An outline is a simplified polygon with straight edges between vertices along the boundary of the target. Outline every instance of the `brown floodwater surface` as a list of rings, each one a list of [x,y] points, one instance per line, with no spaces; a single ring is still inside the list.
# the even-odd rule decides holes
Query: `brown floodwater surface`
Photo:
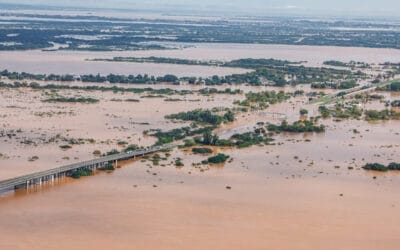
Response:
[[[398,236],[400,219],[396,214],[400,201],[396,191],[399,187],[399,175],[380,176],[374,181],[371,176],[359,171],[336,171],[319,167],[305,171],[295,165],[289,166],[271,166],[266,163],[275,157],[264,153],[270,149],[265,147],[259,150],[253,148],[240,151],[227,151],[235,160],[222,168],[200,172],[189,166],[178,169],[171,167],[149,167],[139,161],[124,166],[111,174],[99,174],[95,176],[34,191],[27,194],[23,191],[1,198],[0,205],[0,249],[103,249],[107,248],[120,249],[286,249],[397,249],[400,243]],[[325,169],[326,174],[317,174],[318,169]],[[186,156],[185,163],[194,158]]]
[[[298,134],[282,133],[274,136],[273,145],[252,147],[244,149],[216,149],[214,153],[230,154],[231,160],[223,165],[211,166],[198,164],[209,156],[193,155],[190,150],[173,149],[170,156],[159,152],[162,159],[158,166],[145,159],[137,159],[120,163],[113,173],[96,172],[94,176],[78,179],[65,178],[40,186],[32,186],[27,190],[8,191],[0,194],[0,250],[51,249],[69,250],[106,249],[111,248],[115,250],[148,249],[326,249],[370,250],[381,249],[398,250],[400,245],[400,216],[398,212],[400,204],[400,176],[398,172],[380,173],[364,171],[361,167],[368,162],[387,163],[400,161],[400,121],[368,122],[361,120],[345,120],[338,122],[331,119],[320,119],[328,129],[322,134]],[[152,129],[170,130],[191,124],[186,122],[175,122],[165,119],[165,115],[202,108],[206,109],[226,107],[231,108],[235,100],[244,100],[244,95],[218,95],[204,96],[196,93],[183,96],[167,96],[163,98],[142,98],[140,94],[74,90],[34,90],[30,88],[0,88],[0,131],[7,136],[0,137],[0,180],[94,158],[93,152],[98,149],[103,153],[113,149],[121,149],[120,142],[145,146],[155,144],[155,138],[143,135],[144,131]],[[265,110],[240,113],[235,122],[223,125],[215,131],[224,139],[234,134],[253,130],[258,122],[279,123],[284,118],[291,122],[300,119],[300,108],[307,108],[310,116],[318,116],[318,105],[309,104],[307,96],[299,96],[271,106]],[[42,102],[48,98],[58,96],[94,97],[100,102],[92,104]],[[205,86],[182,86],[159,85],[150,87],[196,90]],[[372,101],[362,105],[365,109],[384,109],[384,102]],[[278,90],[272,87],[239,86],[243,91]],[[64,150],[60,147],[80,138],[84,142],[72,145],[72,149]],[[289,92],[299,89],[312,91],[308,86],[286,87]],[[398,94],[379,93],[387,99],[398,99]],[[183,167],[175,168],[175,160],[182,158]],[[180,98],[180,102],[166,102],[165,98]],[[140,102],[126,102],[135,98]]]
[[[131,51],[98,52],[76,51],[41,51],[37,50],[25,51],[0,51],[0,57],[8,60],[0,60],[0,69],[7,69],[11,71],[35,73],[74,74],[146,74],[158,76],[168,74],[174,74],[180,76],[189,76],[206,77],[216,75],[226,75],[247,72],[243,69],[216,67],[162,64],[90,61],[87,59],[122,57],[147,57],[151,56],[203,60],[230,60],[246,58],[270,58],[294,61],[306,61],[308,66],[322,66],[323,61],[336,60],[347,62],[351,60],[370,63],[398,62],[400,57],[400,50],[344,47],[304,46],[282,45],[236,44],[205,44],[189,44],[189,48],[169,50]]]

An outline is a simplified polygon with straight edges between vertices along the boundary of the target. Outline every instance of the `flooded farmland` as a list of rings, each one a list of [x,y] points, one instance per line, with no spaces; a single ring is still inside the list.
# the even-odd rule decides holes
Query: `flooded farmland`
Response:
[[[170,154],[183,160],[185,167],[175,168],[168,160],[157,166],[138,160],[124,163],[113,173],[99,173],[94,176],[77,180],[62,179],[54,183],[1,195],[1,249],[48,249],[56,247],[60,249],[80,249],[110,247],[117,249],[143,248],[152,249],[162,241],[165,249],[215,247],[221,249],[230,249],[237,246],[261,249],[266,245],[286,248],[309,249],[310,241],[316,249],[358,248],[373,249],[383,244],[387,249],[396,249],[399,218],[393,215],[399,205],[399,197],[393,195],[398,186],[400,176],[396,174],[375,175],[366,173],[360,168],[366,162],[374,161],[377,154],[384,163],[396,160],[400,149],[399,121],[372,123],[349,121],[338,122],[324,121],[328,128],[328,132],[321,135],[278,135],[275,145],[242,149],[220,149],[234,160],[222,167],[211,167],[201,170],[191,165],[203,159],[189,152],[176,149]],[[27,89],[1,90],[2,130],[22,131],[15,137],[2,140],[0,151],[3,155],[1,179],[92,158],[94,150],[106,151],[118,147],[118,141],[125,140],[132,144],[151,145],[155,138],[142,136],[144,130],[160,128],[166,130],[182,126],[165,120],[164,115],[198,108],[231,107],[233,102],[244,97],[227,95],[204,96],[196,94],[184,96],[185,102],[165,102],[163,98],[147,99],[138,94],[86,91],[60,90],[58,94],[69,95],[95,96],[101,101],[96,104],[55,104],[42,102],[48,91]],[[233,124],[222,126],[217,132],[222,136],[249,130],[258,122],[279,122],[281,118],[257,111],[241,114]],[[303,96],[271,107],[268,111],[286,113],[291,121],[299,118],[298,109],[308,102]],[[50,137],[60,137],[93,139],[94,141],[63,150]],[[116,101],[126,99],[140,99],[135,103]],[[28,234],[23,240],[17,240],[17,235]],[[358,136],[352,132],[353,128],[361,131]],[[20,143],[31,139],[35,144]],[[309,107],[309,112],[318,112],[315,108]],[[33,156],[39,157],[34,161],[28,161]],[[258,88],[244,87],[249,91]],[[33,224],[37,230],[30,232]],[[367,239],[364,235],[376,235]],[[292,240],[286,241],[289,234]]]
[[[0,77],[0,184],[22,176],[52,169],[59,171],[66,166],[94,159],[105,159],[110,156],[122,156],[96,169],[87,169],[86,165],[48,179],[36,180],[0,191],[0,250],[51,249],[69,250],[106,249],[122,250],[141,249],[291,249],[398,250],[400,245],[400,194],[400,63],[400,50],[385,48],[249,44],[241,43],[193,43],[179,43],[178,49],[106,51],[62,50],[69,46],[59,46],[57,51],[29,50],[0,50],[0,72],[6,69],[17,73],[4,72]],[[16,9],[10,17],[0,9],[1,21],[61,22],[67,25],[84,20],[89,23],[98,18],[92,12],[60,10],[50,17],[40,10],[23,11]],[[249,16],[232,20],[224,17],[180,16],[123,12],[122,16],[153,28],[154,22],[194,21],[191,25],[201,26],[202,22],[270,22],[263,19],[253,21]],[[230,67],[192,65],[188,62],[170,63],[96,61],[116,57],[147,58],[151,57],[224,62],[238,60],[241,64]],[[151,75],[156,77],[145,81],[131,77],[82,79],[85,74]],[[160,145],[175,145],[172,149],[137,155],[127,160],[123,155]],[[391,27],[367,27],[361,23],[359,27],[342,27],[339,31],[394,31]],[[97,35],[60,35],[60,38],[89,40]],[[65,80],[33,74],[40,74],[75,75]],[[117,18],[116,13],[104,11],[102,17]],[[166,75],[177,75],[171,82],[160,77]],[[113,20],[109,23],[121,22],[127,25],[134,21]],[[8,38],[16,38],[19,34],[11,33]],[[57,15],[70,15],[71,20]],[[178,24],[187,30],[187,24]]]

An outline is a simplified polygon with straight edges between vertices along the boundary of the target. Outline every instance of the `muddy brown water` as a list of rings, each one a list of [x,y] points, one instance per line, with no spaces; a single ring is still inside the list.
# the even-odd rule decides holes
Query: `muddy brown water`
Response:
[[[323,61],[336,60],[347,62],[352,60],[370,63],[400,62],[400,50],[344,47],[276,45],[234,44],[186,44],[192,47],[182,49],[168,50],[96,52],[74,51],[42,51],[38,50],[24,51],[0,51],[0,57],[8,60],[0,60],[0,69],[7,69],[13,71],[34,73],[75,74],[146,74],[158,76],[169,74],[174,74],[180,76],[189,76],[206,77],[216,75],[226,75],[247,72],[243,69],[199,66],[142,63],[87,61],[87,59],[122,57],[147,57],[151,56],[177,58],[203,60],[230,60],[246,58],[270,58],[294,61],[307,61],[306,66],[322,66]]]
[[[222,166],[192,166],[207,158],[176,149],[166,161],[161,161],[159,166],[153,166],[151,162],[138,160],[127,162],[112,173],[98,173],[94,176],[77,180],[63,179],[56,183],[0,194],[0,249],[100,249],[111,248],[119,250],[134,249],[361,249],[398,249],[400,245],[400,217],[397,212],[400,205],[400,175],[396,172],[384,174],[364,171],[359,167],[368,162],[387,163],[400,160],[400,121],[392,121],[368,123],[362,120],[335,122],[329,119],[320,121],[328,127],[325,134],[304,134],[296,135],[283,133],[275,136],[275,145],[242,149],[219,149],[234,160]],[[0,161],[0,180],[91,158],[94,150],[107,151],[118,147],[117,143],[121,140],[142,145],[152,145],[154,138],[142,136],[144,130],[161,128],[165,130],[180,127],[187,123],[173,123],[164,119],[164,115],[198,108],[233,107],[232,102],[244,96],[219,95],[206,97],[197,95],[175,96],[183,99],[200,101],[166,102],[162,99],[140,98],[138,94],[89,91],[60,90],[56,92],[63,96],[97,97],[101,102],[94,104],[77,104],[45,103],[41,100],[55,94],[48,90],[20,89],[0,89],[0,129],[7,131],[21,130],[13,138],[0,137],[0,151],[3,155]],[[281,119],[267,112],[285,113],[291,122],[299,119],[299,108],[306,107],[312,116],[318,113],[318,106],[307,104],[306,97],[298,97],[285,103],[274,105],[264,112],[242,113],[234,123],[223,126],[216,131],[227,138],[234,133],[249,131],[260,121],[278,123]],[[42,143],[58,135],[69,138],[95,139],[94,143],[75,145],[65,152],[58,147],[64,143]],[[112,100],[129,98],[139,99],[140,103],[118,102]],[[185,167],[176,168],[173,163],[177,157],[182,158]],[[267,87],[241,87],[246,91],[272,89]],[[374,108],[384,108],[383,104],[376,101],[365,106]],[[21,143],[26,139],[36,142],[37,146]],[[37,161],[27,161],[31,156],[39,156]],[[192,86],[179,86],[175,88],[192,88]],[[355,135],[354,128],[361,132]]]

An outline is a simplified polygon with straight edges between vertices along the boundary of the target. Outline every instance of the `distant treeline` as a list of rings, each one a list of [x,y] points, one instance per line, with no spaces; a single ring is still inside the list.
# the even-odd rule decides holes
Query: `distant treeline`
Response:
[[[198,93],[202,95],[221,94],[225,94],[232,95],[240,94],[243,92],[241,90],[237,89],[234,90],[230,88],[227,88],[223,90],[219,90],[215,88],[202,88],[197,91],[187,90],[176,90],[169,88],[156,89],[147,87],[145,88],[127,88],[115,86],[110,87],[100,86],[85,86],[69,85],[47,84],[43,85],[36,83],[23,83],[19,82],[9,83],[0,82],[0,87],[7,88],[18,88],[27,87],[35,89],[40,89],[75,90],[88,90],[101,91],[124,92],[130,92],[138,94],[146,93],[150,95],[186,95],[191,94]],[[129,101],[134,101],[133,99]]]
[[[253,71],[247,73],[222,76],[214,76],[205,78],[197,77],[180,77],[170,74],[159,77],[150,76],[146,74],[130,75],[121,75],[113,74],[105,75],[96,74],[98,75],[89,74],[77,76],[72,75],[40,74],[34,74],[23,72],[21,73],[4,70],[0,72],[0,76],[13,80],[63,81],[74,81],[104,83],[147,84],[167,83],[176,84],[183,82],[196,85],[205,84],[205,85],[242,84],[246,84],[255,86],[268,85],[281,86],[302,84],[321,83],[335,81],[342,81],[348,83],[352,83],[358,79],[367,77],[364,73],[358,71],[354,73],[349,70],[343,70],[328,68],[324,68],[306,67],[293,62],[271,59],[240,59],[224,63],[224,66],[252,69]]]

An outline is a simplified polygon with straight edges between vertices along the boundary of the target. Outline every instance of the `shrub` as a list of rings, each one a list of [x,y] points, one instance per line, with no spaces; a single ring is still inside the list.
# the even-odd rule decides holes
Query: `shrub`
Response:
[[[181,158],[177,158],[175,161],[175,166],[178,167],[183,167],[184,165]]]
[[[215,126],[219,125],[223,122],[230,122],[234,121],[234,117],[233,112],[229,111],[222,116],[220,115],[214,114],[210,110],[206,110],[199,109],[187,112],[183,112],[166,116],[167,119],[174,119],[186,121],[190,121],[208,124]]]
[[[107,156],[112,155],[119,154],[120,152],[118,150],[114,149],[106,153]]]
[[[371,170],[384,172],[388,171],[388,168],[385,166],[381,164],[377,163],[369,163],[362,167],[362,168],[366,170]]]
[[[70,149],[73,148],[69,145],[63,145],[59,146],[59,147],[64,150]]]
[[[326,118],[330,116],[330,110],[325,106],[321,106],[319,107],[319,111],[324,119],[325,118]]]
[[[215,164],[225,163],[230,157],[230,156],[223,154],[219,153],[218,155],[211,157],[210,156],[207,160],[208,163]]]
[[[300,111],[300,115],[307,115],[308,114],[308,110],[304,109],[301,109]]]
[[[325,126],[323,125],[318,125],[320,126],[315,125],[315,120],[313,119],[309,119],[311,120],[301,120],[297,121],[292,124],[288,124],[287,121],[282,121],[281,125],[279,125],[269,124],[267,128],[271,132],[292,132],[296,133],[313,132],[320,133],[325,131]]]
[[[395,163],[393,162],[389,164],[387,168],[390,170],[400,170],[400,163]]]
[[[70,176],[75,179],[79,179],[81,177],[85,176],[89,176],[93,175],[93,171],[89,169],[80,169],[73,171],[71,175]]]
[[[190,139],[186,139],[185,141],[184,139],[184,147],[192,147],[196,145],[196,142],[194,140]]]
[[[193,148],[192,151],[193,153],[198,154],[210,154],[214,151],[212,149],[208,148]]]

